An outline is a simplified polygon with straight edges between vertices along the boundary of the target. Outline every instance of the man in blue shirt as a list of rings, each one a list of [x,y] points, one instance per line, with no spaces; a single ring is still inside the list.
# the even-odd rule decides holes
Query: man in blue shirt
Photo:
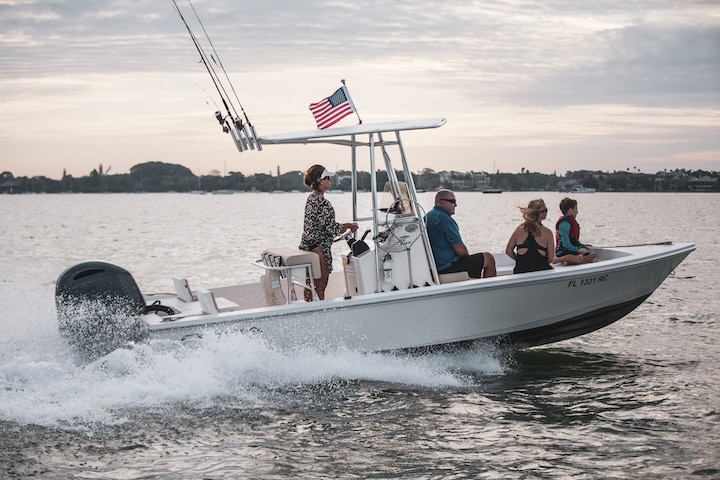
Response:
[[[462,240],[457,223],[451,216],[455,213],[457,203],[455,195],[451,190],[443,189],[436,192],[434,208],[427,213],[426,220],[429,238],[438,273],[452,273],[466,271],[471,278],[492,277],[497,276],[495,260],[492,254],[486,252],[470,255],[467,248]]]

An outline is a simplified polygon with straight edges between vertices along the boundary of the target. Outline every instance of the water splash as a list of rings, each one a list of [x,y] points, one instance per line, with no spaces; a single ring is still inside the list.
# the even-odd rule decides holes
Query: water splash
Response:
[[[17,306],[9,312],[12,321],[0,355],[0,420],[70,429],[85,429],[94,424],[112,425],[125,423],[128,410],[177,404],[210,406],[220,398],[230,398],[251,408],[267,402],[294,402],[300,390],[314,388],[329,395],[338,394],[338,386],[356,382],[377,382],[385,384],[412,385],[421,388],[463,387],[477,383],[482,376],[503,374],[506,369],[502,356],[491,350],[478,349],[455,353],[436,353],[417,356],[363,353],[340,349],[331,352],[305,349],[286,352],[273,349],[256,336],[239,333],[218,334],[210,333],[190,344],[166,340],[129,343],[90,363],[77,364],[69,346],[59,335],[53,304],[43,300],[33,309]],[[49,285],[29,295],[48,295]],[[30,333],[26,327],[33,321],[36,327]]]

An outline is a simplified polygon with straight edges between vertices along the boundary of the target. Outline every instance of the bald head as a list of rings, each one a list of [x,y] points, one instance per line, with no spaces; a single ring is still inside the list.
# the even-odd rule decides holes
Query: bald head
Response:
[[[435,206],[439,207],[446,211],[449,215],[453,215],[455,210],[456,204],[456,198],[454,193],[450,190],[446,189],[442,189],[437,192],[435,198]]]
[[[440,205],[442,200],[447,200],[456,198],[455,197],[455,193],[448,189],[440,189],[442,190],[438,190],[435,196],[435,205]]]

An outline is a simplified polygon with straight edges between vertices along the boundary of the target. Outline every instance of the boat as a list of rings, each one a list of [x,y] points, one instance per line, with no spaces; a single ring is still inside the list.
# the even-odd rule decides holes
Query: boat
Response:
[[[337,239],[334,250],[343,249],[342,266],[331,273],[324,300],[319,300],[314,290],[314,279],[319,277],[319,256],[288,245],[268,245],[247,268],[256,270],[256,281],[193,290],[191,280],[167,272],[171,293],[142,293],[130,272],[108,261],[93,260],[69,266],[56,280],[55,299],[60,333],[80,359],[93,360],[114,350],[152,339],[191,343],[210,332],[239,332],[257,337],[275,348],[346,349],[363,352],[413,352],[471,346],[483,341],[518,349],[547,344],[586,334],[618,321],[644,302],[693,250],[695,244],[666,242],[595,248],[596,262],[575,266],[560,266],[547,271],[513,274],[514,263],[504,252],[495,254],[498,277],[471,279],[464,273],[438,274],[424,221],[425,211],[417,197],[417,192],[401,135],[408,131],[430,133],[447,122],[442,118],[351,125],[259,137],[253,125],[236,117],[224,118],[218,111],[216,115],[241,153],[286,145],[328,145],[349,150],[348,167],[351,177],[352,212],[344,212],[338,216],[352,219],[365,228]],[[358,175],[361,171],[370,173],[371,210],[361,217],[358,206]],[[387,182],[379,186],[377,171],[387,172]],[[306,289],[313,297],[311,302],[304,299]]]
[[[692,243],[664,242],[640,245],[595,248],[596,262],[574,266],[559,266],[547,271],[513,274],[514,262],[503,253],[495,254],[498,277],[469,280],[466,274],[437,274],[424,222],[424,210],[418,199],[401,139],[401,132],[439,128],[446,122],[444,118],[376,124],[364,124],[257,138],[262,147],[287,144],[328,144],[350,148],[353,186],[359,169],[358,149],[366,148],[370,171],[378,171],[377,156],[390,176],[383,188],[371,181],[372,215],[366,218],[358,216],[356,192],[353,188],[352,219],[371,228],[372,240],[344,236],[334,248],[345,245],[342,267],[331,274],[325,300],[304,301],[302,289],[311,287],[319,268],[319,256],[285,245],[269,245],[248,268],[258,269],[257,282],[193,290],[188,279],[170,275],[174,292],[143,295],[129,272],[111,263],[93,260],[69,267],[57,280],[56,299],[60,331],[80,356],[97,356],[128,343],[148,339],[168,339],[182,341],[202,336],[210,330],[249,332],[282,349],[313,346],[351,349],[364,352],[411,351],[466,346],[478,342],[499,342],[512,348],[525,348],[565,340],[597,330],[622,318],[646,300],[696,246]],[[392,146],[400,161],[397,167],[389,153]],[[403,172],[406,182],[397,180],[397,171]]]
[[[574,186],[570,193],[581,194],[595,193],[596,191],[594,188],[581,186]]]
[[[482,193],[485,194],[500,194],[504,191],[496,186],[489,185],[482,189]],[[497,174],[499,172],[496,168],[495,162],[493,162],[493,171],[492,169],[493,174]]]

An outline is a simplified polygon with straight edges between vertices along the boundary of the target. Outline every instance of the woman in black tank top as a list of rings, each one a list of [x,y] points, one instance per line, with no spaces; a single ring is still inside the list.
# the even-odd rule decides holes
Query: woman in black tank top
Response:
[[[555,256],[555,240],[553,232],[541,224],[547,215],[547,208],[543,199],[536,199],[529,202],[527,207],[519,207],[525,220],[515,230],[509,240],[506,249],[506,254],[517,263],[512,273],[523,273],[551,269]]]

